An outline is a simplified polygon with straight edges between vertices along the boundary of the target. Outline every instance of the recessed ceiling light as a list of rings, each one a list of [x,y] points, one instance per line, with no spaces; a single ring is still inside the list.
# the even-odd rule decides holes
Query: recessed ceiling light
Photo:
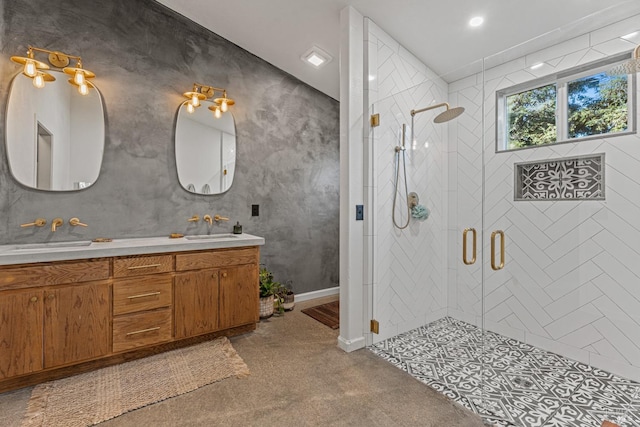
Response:
[[[376,77],[373,75],[369,75],[368,78],[369,81],[371,81],[375,80]]]
[[[532,70],[538,69],[539,68],[543,66],[545,64],[543,63],[538,63],[533,65],[529,68]]]
[[[637,31],[621,36],[622,39],[627,39],[625,40],[631,39],[638,35],[639,33],[639,31]]]
[[[316,68],[320,68],[330,62],[332,58],[328,53],[321,49],[315,46],[304,53],[301,57],[303,61],[312,65]]]
[[[469,21],[469,25],[473,27],[477,27],[483,24],[484,20],[484,18],[479,16],[475,17],[474,17]]]

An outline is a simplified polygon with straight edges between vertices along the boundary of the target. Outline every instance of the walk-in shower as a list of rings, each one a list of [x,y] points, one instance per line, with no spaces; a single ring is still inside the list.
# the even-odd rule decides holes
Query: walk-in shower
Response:
[[[374,27],[368,33],[369,74],[377,77],[371,84],[369,113],[380,114],[380,125],[370,129],[370,143],[365,146],[367,202],[371,201],[366,232],[366,257],[363,300],[367,301],[365,319],[375,320],[375,329],[365,325],[364,338],[372,351],[496,425],[514,427],[601,427],[604,420],[626,427],[640,426],[640,288],[640,252],[638,248],[640,205],[640,148],[637,63],[640,59],[640,24],[640,2],[637,13],[595,29],[591,20],[577,22],[568,29],[582,33],[555,32],[553,41],[535,40],[527,53],[524,45],[479,61],[452,76],[438,76],[396,47],[387,50],[391,38]],[[428,222],[405,224],[407,189],[417,192],[431,211]],[[614,134],[602,123],[610,118],[627,122],[628,128]],[[523,141],[530,135],[545,137],[514,146],[508,138]],[[609,77],[619,66],[623,76]],[[388,221],[391,207],[396,221]],[[393,150],[395,163],[389,162]]]

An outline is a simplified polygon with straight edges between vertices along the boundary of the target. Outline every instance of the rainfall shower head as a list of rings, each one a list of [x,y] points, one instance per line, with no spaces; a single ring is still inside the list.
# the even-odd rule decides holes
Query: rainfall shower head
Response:
[[[455,107],[453,108],[449,108],[435,117],[433,121],[436,123],[443,123],[453,119],[457,117],[462,114],[466,110],[462,107]]]
[[[638,45],[633,52],[632,58],[614,67],[610,70],[608,72],[609,75],[619,75],[634,74],[640,72],[640,45]]]
[[[432,106],[417,110],[411,110],[411,115],[412,117],[419,113],[441,107],[446,107],[446,110],[438,115],[433,119],[434,123],[443,123],[453,119],[457,117],[463,113],[465,109],[462,107],[458,107],[450,108],[449,103],[441,103]]]

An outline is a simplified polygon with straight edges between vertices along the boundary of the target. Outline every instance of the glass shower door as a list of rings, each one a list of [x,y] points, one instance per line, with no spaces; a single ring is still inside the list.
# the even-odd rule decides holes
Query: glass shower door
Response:
[[[640,423],[640,385],[630,380],[640,380],[640,289],[636,286],[640,277],[640,252],[637,248],[640,183],[640,140],[635,132],[638,119],[635,103],[638,92],[634,74],[618,79],[606,73],[640,41],[631,42],[623,37],[640,27],[640,14],[584,35],[584,43],[578,43],[568,34],[544,49],[523,58],[512,50],[484,59],[483,131],[484,167],[483,249],[485,254],[482,283],[484,337],[483,404],[489,418],[512,425],[573,425],[600,426],[605,419],[624,427]],[[601,101],[616,85],[619,96],[622,79],[628,86],[628,99],[616,104],[629,110],[617,115],[627,121],[624,129],[593,130],[588,123],[580,131],[582,117],[591,114],[591,123],[611,117]],[[533,119],[539,126],[534,133]],[[588,108],[603,108],[592,113]]]

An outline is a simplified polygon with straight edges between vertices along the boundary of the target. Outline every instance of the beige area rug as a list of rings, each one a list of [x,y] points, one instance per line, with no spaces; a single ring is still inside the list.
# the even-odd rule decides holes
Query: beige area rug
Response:
[[[242,377],[249,375],[248,367],[236,352],[227,338],[223,337],[215,340],[90,372],[72,377],[41,384],[35,387],[32,393],[22,426],[50,426],[63,427],[90,426],[116,417],[127,412],[179,395],[192,391],[198,388],[233,376]]]

